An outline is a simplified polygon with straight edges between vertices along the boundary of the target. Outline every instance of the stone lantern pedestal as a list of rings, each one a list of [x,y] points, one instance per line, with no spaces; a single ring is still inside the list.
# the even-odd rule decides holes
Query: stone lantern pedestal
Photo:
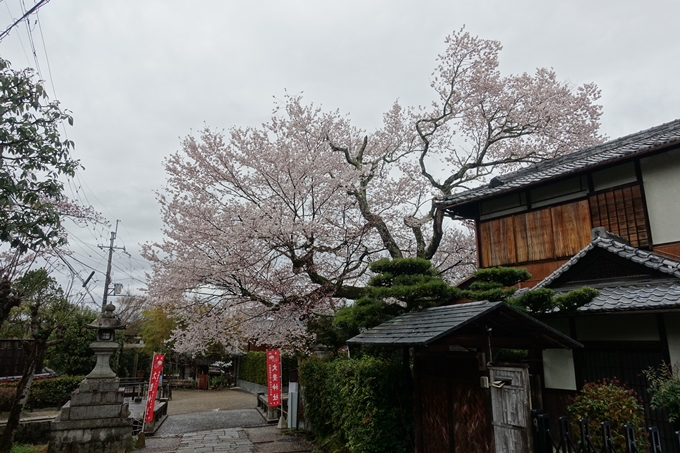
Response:
[[[62,407],[60,415],[52,422],[48,453],[123,453],[132,450],[132,419],[128,418],[128,405],[124,403],[124,389],[119,387],[119,380],[110,367],[109,360],[112,354],[118,349],[118,345],[114,340],[114,331],[126,327],[113,315],[114,305],[107,305],[101,317],[88,327],[98,329],[98,340],[90,345],[98,358],[94,369],[71,395],[71,400]]]

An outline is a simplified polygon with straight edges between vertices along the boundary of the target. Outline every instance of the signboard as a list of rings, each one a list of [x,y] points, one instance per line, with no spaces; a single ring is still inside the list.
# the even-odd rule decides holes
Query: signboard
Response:
[[[281,365],[280,350],[266,350],[267,361],[268,393],[268,405],[271,407],[279,406],[281,403]]]
[[[154,354],[152,364],[151,372],[148,389],[145,417],[145,423],[153,422],[154,416],[154,407],[159,383],[162,378],[162,374],[164,358],[164,354]]]

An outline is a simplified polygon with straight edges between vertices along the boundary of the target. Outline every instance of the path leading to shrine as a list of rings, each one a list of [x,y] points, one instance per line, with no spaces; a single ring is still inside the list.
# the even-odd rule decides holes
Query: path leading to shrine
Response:
[[[198,452],[277,453],[300,453],[314,451],[312,446],[299,437],[284,435],[273,425],[268,425],[256,409],[256,396],[246,392],[231,389],[218,391],[174,390],[168,409],[169,416],[154,436],[147,437],[145,448],[135,450],[140,453],[185,453]]]

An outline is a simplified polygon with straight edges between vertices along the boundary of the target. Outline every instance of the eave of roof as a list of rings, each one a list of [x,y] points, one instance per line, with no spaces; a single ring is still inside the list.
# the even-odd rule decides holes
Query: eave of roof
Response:
[[[680,278],[680,262],[671,259],[654,253],[641,250],[614,239],[603,237],[596,237],[594,240],[561,266],[549,275],[543,280],[534,286],[534,289],[549,287],[556,280],[577,263],[587,254],[595,248],[599,248],[632,262],[660,272],[676,278]]]
[[[581,284],[570,284],[554,287],[554,283],[588,254],[595,249],[600,249],[629,261],[634,264],[648,268],[668,276],[667,278],[648,278],[627,280],[605,281],[598,282],[589,285],[599,290],[600,294],[587,304],[577,309],[578,314],[590,314],[614,312],[661,310],[676,309],[680,308],[680,262],[654,253],[638,249],[613,238],[600,236],[595,238],[591,243],[539,283],[532,288],[553,288],[557,293],[564,292],[584,286]],[[550,315],[560,315],[559,310]]]
[[[582,172],[586,169],[592,169],[635,156],[646,154],[667,146],[680,145],[680,120],[676,120],[599,145],[576,151],[567,155],[544,161],[516,171],[497,177],[501,184],[493,187],[487,185],[467,191],[447,196],[434,203],[439,209],[449,209],[472,202],[476,202],[490,197],[546,182],[550,180]]]
[[[493,315],[497,312],[503,312],[519,322],[525,323],[527,328],[532,327],[541,334],[544,342],[555,346],[570,347],[581,347],[580,343],[522,312],[501,302],[482,301],[470,303],[432,308],[419,312],[410,312],[393,319],[348,340],[348,344],[364,344],[410,346],[425,346],[445,337],[455,337],[456,332],[477,321]]]

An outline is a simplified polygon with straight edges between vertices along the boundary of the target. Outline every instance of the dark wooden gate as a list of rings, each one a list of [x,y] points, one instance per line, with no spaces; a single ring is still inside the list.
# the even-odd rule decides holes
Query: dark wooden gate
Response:
[[[416,383],[418,395],[416,401],[419,406],[416,411],[417,423],[417,453],[493,453],[488,396],[480,385],[476,358],[472,357],[416,359]]]
[[[531,412],[529,378],[528,368],[524,367],[495,367],[489,367],[491,386],[491,399],[493,418],[493,427],[496,453],[529,453],[531,446]]]

